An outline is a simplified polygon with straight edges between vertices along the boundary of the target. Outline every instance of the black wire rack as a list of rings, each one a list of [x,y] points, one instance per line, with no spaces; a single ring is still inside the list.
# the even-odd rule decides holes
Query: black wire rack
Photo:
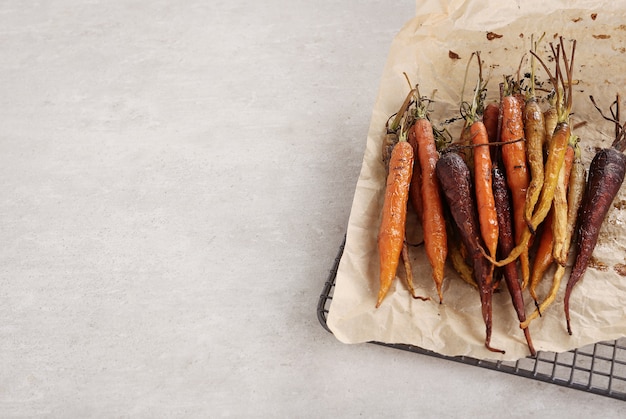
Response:
[[[481,360],[465,356],[449,357],[416,346],[403,344],[390,344],[375,342],[371,343],[484,368],[575,389],[616,399],[626,401],[626,337],[614,341],[600,342],[562,353],[539,351],[536,357],[528,357],[513,361],[499,361]],[[318,318],[321,324],[327,331],[332,333],[327,324],[327,317],[332,299],[338,267],[343,253],[346,238],[340,246],[339,251],[319,299],[317,310]]]

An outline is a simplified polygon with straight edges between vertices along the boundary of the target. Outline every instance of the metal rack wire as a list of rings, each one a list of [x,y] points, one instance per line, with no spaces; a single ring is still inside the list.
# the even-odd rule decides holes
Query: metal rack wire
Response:
[[[452,357],[446,356],[411,345],[397,344],[373,343],[397,349],[440,358],[515,375],[626,401],[626,337],[613,341],[601,342],[563,353],[558,353],[539,351],[536,358],[529,357],[514,361],[499,361],[481,360],[465,356]],[[338,268],[345,244],[345,237],[320,296],[317,309],[317,316],[322,326],[331,333],[326,321],[332,298]]]

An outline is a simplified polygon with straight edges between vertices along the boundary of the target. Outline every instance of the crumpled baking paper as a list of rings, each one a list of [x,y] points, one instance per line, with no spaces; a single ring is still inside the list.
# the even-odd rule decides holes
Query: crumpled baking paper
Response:
[[[545,34],[539,49],[540,56],[547,57],[550,42],[558,42],[558,36],[564,36],[568,53],[572,39],[578,40],[575,58],[573,124],[588,122],[574,132],[580,136],[584,164],[588,167],[597,147],[609,147],[614,137],[614,126],[602,118],[589,99],[591,94],[605,111],[619,92],[626,95],[626,7],[614,2],[588,1],[510,1],[442,0],[417,3],[416,16],[405,25],[393,40],[374,109],[348,226],[345,248],[339,266],[327,323],[337,339],[345,343],[377,342],[411,344],[449,356],[465,355],[480,359],[514,360],[530,355],[505,285],[493,298],[493,332],[491,345],[506,350],[504,356],[484,349],[485,327],[481,314],[479,294],[447,267],[444,285],[444,304],[439,304],[429,264],[421,248],[412,249],[413,270],[418,293],[432,298],[426,302],[410,298],[401,269],[381,307],[374,309],[379,285],[379,263],[376,240],[386,178],[380,152],[387,119],[397,111],[409,91],[404,72],[413,84],[419,84],[423,96],[436,91],[432,120],[436,123],[458,114],[464,75],[472,51],[480,51],[489,80],[487,101],[498,98],[498,85],[505,75],[516,73],[523,55],[529,52],[532,34],[535,40]],[[567,334],[563,308],[563,297],[571,260],[556,300],[542,316],[531,323],[530,328],[535,348],[542,351],[563,352],[599,341],[612,340],[626,335],[626,217],[626,186],[622,186],[603,225],[593,262],[571,295],[571,320],[573,336]],[[416,241],[420,239],[421,231],[414,215],[409,215],[408,236]],[[549,271],[538,290],[540,298],[546,295],[551,283],[553,271]],[[468,77],[471,82],[465,92],[469,96],[477,76],[476,65],[471,65]],[[525,300],[528,315],[534,310],[534,304],[526,291]],[[545,72],[539,68],[536,76],[547,81]]]

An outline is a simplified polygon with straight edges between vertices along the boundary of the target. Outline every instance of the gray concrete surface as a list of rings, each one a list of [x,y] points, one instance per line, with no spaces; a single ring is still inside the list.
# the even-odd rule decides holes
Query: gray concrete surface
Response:
[[[0,3],[0,264],[0,417],[151,417],[620,417],[625,404],[606,398],[460,364],[371,345],[343,346],[321,327],[315,316],[318,297],[344,233],[378,84],[390,42],[415,9],[412,1],[179,1],[166,0],[37,2],[9,0]]]

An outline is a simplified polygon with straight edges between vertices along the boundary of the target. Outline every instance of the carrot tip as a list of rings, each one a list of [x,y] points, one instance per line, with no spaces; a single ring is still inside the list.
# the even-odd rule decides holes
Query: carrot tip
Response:
[[[523,330],[531,356],[536,357],[537,354],[533,344],[532,341],[528,327],[525,327]]]
[[[492,347],[489,344],[485,343],[485,346],[489,351],[494,352],[505,354],[506,352],[503,350]]]
[[[375,306],[375,308],[379,308],[381,305],[383,301],[384,297],[384,294],[383,296],[379,296]]]

